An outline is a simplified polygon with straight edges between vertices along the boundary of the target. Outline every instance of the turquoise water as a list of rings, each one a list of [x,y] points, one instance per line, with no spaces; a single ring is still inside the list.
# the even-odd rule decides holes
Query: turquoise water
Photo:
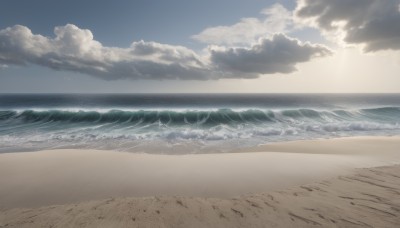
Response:
[[[212,150],[223,152],[234,148],[252,146],[263,143],[303,139],[326,138],[368,135],[400,135],[400,95],[394,94],[381,95],[377,94],[352,95],[348,94],[336,95],[311,94],[307,95],[295,94],[290,95],[280,94],[271,95],[229,94],[222,95],[214,94],[205,95],[187,94],[98,95],[68,94],[51,95],[42,94],[38,95],[0,95],[0,143],[2,152],[63,148],[83,148],[110,149],[135,152],[178,153],[175,148],[189,145],[191,153],[199,153]]]

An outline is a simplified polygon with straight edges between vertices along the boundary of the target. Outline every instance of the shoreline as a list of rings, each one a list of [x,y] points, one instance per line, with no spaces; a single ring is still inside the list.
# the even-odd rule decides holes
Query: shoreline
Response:
[[[80,150],[57,150],[0,154],[0,206],[0,225],[13,224],[19,227],[41,227],[45,224],[51,224],[56,227],[65,227],[61,224],[74,224],[73,227],[124,226],[124,225],[157,227],[163,223],[168,227],[263,227],[263,223],[282,227],[310,227],[314,226],[335,227],[339,224],[345,226],[353,223],[363,227],[363,221],[359,215],[380,219],[386,227],[395,227],[399,225],[400,201],[396,200],[396,194],[400,194],[400,176],[395,172],[400,172],[400,136],[390,137],[361,137],[296,141],[262,145],[237,153],[172,155],[142,154],[112,151]],[[342,210],[349,210],[348,218],[343,220],[336,204],[339,199]],[[79,210],[82,215],[78,215],[70,212]],[[303,205],[292,210],[291,205]],[[346,189],[360,189],[356,193]],[[367,224],[378,224],[371,220]],[[357,214],[354,208],[363,212]],[[359,202],[364,202],[363,206],[359,206]],[[144,213],[152,210],[152,214]]]
[[[245,149],[244,151],[252,152],[255,151],[265,151],[286,152],[295,153],[318,154],[342,154],[365,155],[379,155],[369,147],[373,145],[374,147],[378,146],[381,150],[380,152],[386,153],[385,148],[390,150],[394,143],[397,145],[400,139],[400,135],[391,135],[389,136],[350,136],[331,138],[325,138],[311,139],[287,141],[267,143]],[[348,146],[344,151],[341,146]],[[342,145],[335,146],[336,143],[340,143]],[[329,143],[329,147],[327,147],[327,143]]]
[[[385,141],[389,142],[392,141],[396,142],[400,138],[400,134],[392,134],[388,135],[379,135],[377,136],[371,135],[339,136],[335,137],[317,138],[295,139],[280,141],[274,141],[257,144],[251,146],[247,145],[239,148],[224,148],[221,151],[218,146],[206,148],[206,149],[192,153],[188,153],[192,148],[200,146],[197,144],[175,144],[169,147],[174,147],[174,150],[165,149],[162,143],[155,145],[139,147],[131,150],[120,150],[112,148],[106,148],[108,149],[100,148],[78,147],[43,148],[14,148],[8,149],[0,148],[0,154],[19,153],[26,153],[56,150],[76,150],[85,151],[89,150],[110,151],[122,153],[144,154],[157,155],[191,155],[214,154],[246,153],[251,152],[282,152],[295,153],[318,154],[329,154],[329,151],[323,151],[317,152],[313,150],[309,151],[297,148],[291,151],[282,148],[292,148],[287,146],[292,144],[311,143],[309,142],[316,143],[331,141],[345,141],[349,140],[354,141],[366,141],[364,140],[373,141]],[[340,150],[335,150],[332,154],[337,154]],[[340,154],[348,154],[347,150]]]
[[[395,137],[361,137],[297,141],[268,144],[246,149],[245,152],[206,154],[167,155],[97,150],[64,149],[0,154],[0,178],[3,186],[0,191],[0,208],[31,207],[70,203],[113,197],[147,197],[155,195],[201,197],[214,197],[227,198],[245,194],[279,190],[341,175],[349,174],[356,168],[391,165],[400,163],[400,136]]]
[[[57,204],[74,203],[83,201],[113,197],[147,197],[157,195],[171,196],[175,195],[193,197],[214,197],[225,198],[234,197],[242,194],[255,193],[281,189],[317,181],[322,179],[350,173],[354,167],[368,167],[377,164],[387,164],[382,162],[377,163],[373,159],[356,156],[287,153],[275,152],[263,152],[181,155],[165,155],[137,154],[109,151],[83,150],[51,150],[31,153],[17,153],[0,155],[0,179],[2,183],[0,190],[0,208],[33,207]]]

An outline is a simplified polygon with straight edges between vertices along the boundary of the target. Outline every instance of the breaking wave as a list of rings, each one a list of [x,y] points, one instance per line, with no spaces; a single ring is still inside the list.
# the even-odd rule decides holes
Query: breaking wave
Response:
[[[320,122],[330,122],[350,120],[354,121],[357,120],[392,120],[396,121],[400,119],[400,107],[385,107],[381,108],[352,110],[317,110],[311,109],[275,110],[265,110],[253,109],[236,111],[229,109],[223,109],[206,111],[206,110],[197,111],[193,110],[185,111],[161,110],[141,110],[135,111],[113,110],[105,111],[101,112],[97,111],[89,111],[47,110],[43,111],[33,110],[16,111],[12,110],[0,111],[0,121],[17,121],[26,123],[43,122],[55,122],[67,124],[74,123],[91,123],[95,124],[108,123],[116,123],[135,124],[139,123],[146,124],[158,123],[168,125],[209,125],[213,126],[223,124],[263,123],[268,122],[287,122],[302,121],[306,120]]]
[[[0,111],[0,140],[3,150],[7,150],[18,145],[28,148],[36,147],[41,149],[46,148],[75,147],[73,146],[96,148],[102,148],[132,151],[149,142],[161,141],[172,144],[194,142],[204,145],[227,142],[230,144],[235,143],[243,146],[271,141],[278,141],[310,138],[335,137],[358,135],[383,135],[400,134],[400,107],[379,107],[381,108],[357,109],[334,109],[330,110],[308,109],[291,109],[271,110],[255,109],[237,110],[227,109],[205,110],[101,110],[6,110]]]

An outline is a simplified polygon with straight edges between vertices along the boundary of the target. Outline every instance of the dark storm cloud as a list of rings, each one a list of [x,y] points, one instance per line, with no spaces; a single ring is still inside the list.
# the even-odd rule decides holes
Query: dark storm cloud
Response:
[[[324,31],[337,31],[342,32],[343,37],[343,41],[353,44],[361,44],[365,45],[364,50],[368,52],[372,51],[385,50],[389,49],[396,50],[400,49],[400,21],[399,0],[310,0],[302,0],[298,2],[298,6],[295,13],[298,18],[312,23]]]

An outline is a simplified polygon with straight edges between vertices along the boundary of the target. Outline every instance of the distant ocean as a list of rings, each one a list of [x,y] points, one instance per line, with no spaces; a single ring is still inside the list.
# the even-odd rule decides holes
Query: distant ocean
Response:
[[[272,142],[309,139],[373,135],[400,135],[400,94],[289,94],[150,94],[132,95],[42,94],[23,94],[19,95],[0,95],[0,152],[21,151],[61,148],[85,148],[154,153],[182,153],[225,152],[235,148],[252,146]]]

